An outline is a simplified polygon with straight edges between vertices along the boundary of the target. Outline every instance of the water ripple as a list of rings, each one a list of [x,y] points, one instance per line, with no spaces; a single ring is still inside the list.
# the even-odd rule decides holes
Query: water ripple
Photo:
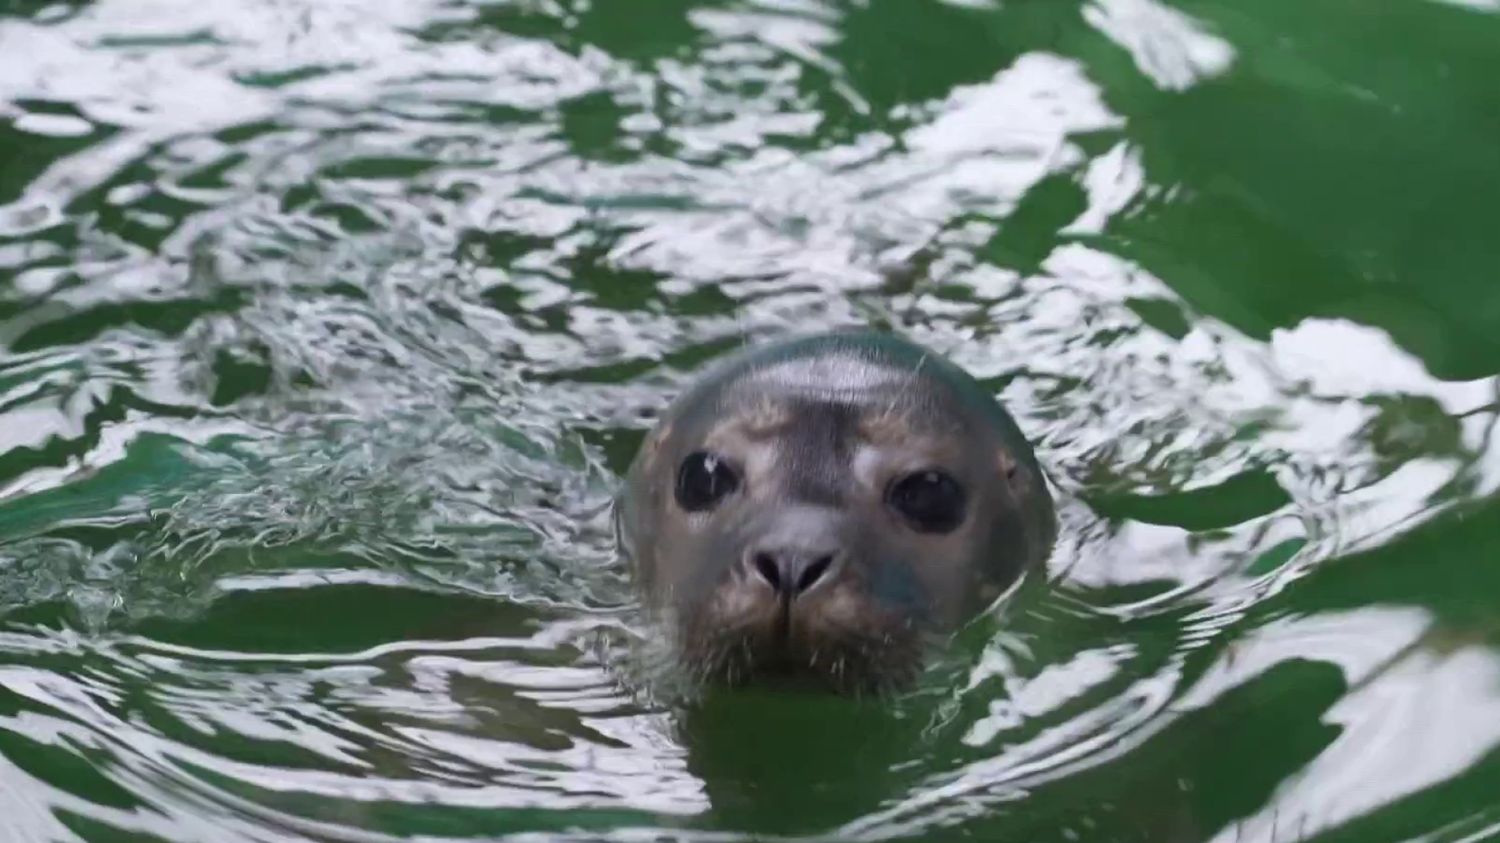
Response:
[[[1488,277],[1488,207],[1443,198],[1496,173],[1479,115],[1493,113],[1491,16],[1427,2],[1369,19],[1345,10],[1130,0],[1042,3],[671,2],[646,11],[590,2],[214,3],[104,1],[0,8],[0,279],[0,837],[60,839],[884,839],[953,835],[1026,840],[1479,839],[1496,819],[1474,794],[1494,790],[1494,624],[1487,604],[1498,398]],[[700,362],[742,344],[827,325],[890,327],[951,355],[1006,401],[1033,439],[1058,496],[1064,532],[1049,569],[959,636],[912,695],[881,702],[713,694],[689,704],[653,684],[608,531],[609,496],[651,420]]]

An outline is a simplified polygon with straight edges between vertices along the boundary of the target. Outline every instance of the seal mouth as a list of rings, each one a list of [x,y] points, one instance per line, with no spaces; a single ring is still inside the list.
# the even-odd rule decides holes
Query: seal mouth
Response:
[[[748,624],[729,629],[695,624],[682,628],[684,664],[695,679],[705,684],[736,686],[758,684],[780,689],[832,691],[854,695],[891,692],[911,686],[920,672],[927,639],[917,628],[907,625],[862,629],[830,629],[800,617],[790,604],[776,605],[773,615],[758,624]]]
[[[768,647],[771,651],[771,655],[780,660],[790,660],[792,656],[793,615],[792,608],[792,599],[788,596],[782,595],[778,601],[778,607],[769,637]]]

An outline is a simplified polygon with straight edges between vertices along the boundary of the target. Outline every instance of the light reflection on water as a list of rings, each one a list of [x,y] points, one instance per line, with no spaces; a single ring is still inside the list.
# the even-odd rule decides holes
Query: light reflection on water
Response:
[[[1252,55],[1233,37],[1259,25],[1205,4],[1099,3],[874,5],[780,1],[624,10],[602,3],[100,3],[9,8],[0,20],[0,150],[13,161],[0,177],[0,680],[0,837],[92,840],[110,829],[168,839],[450,839],[500,836],[741,839],[773,832],[874,840],[946,832],[1021,839],[1277,840],[1360,832],[1372,815],[1424,812],[1408,833],[1468,834],[1495,820],[1448,785],[1494,782],[1494,622],[1448,591],[1487,536],[1456,524],[1496,489],[1496,379],[1443,380],[1382,328],[1326,307],[1261,332],[1232,279],[1184,293],[1182,279],[1233,219],[1182,232],[1153,221],[1205,195],[1242,197],[1230,178],[1187,179],[1142,123],[1188,99],[1221,97]],[[1045,586],[1032,582],[1002,619],[968,629],[919,694],[887,704],[745,696],[687,709],[636,684],[628,666],[630,590],[612,563],[606,507],[635,442],[696,363],[742,343],[840,323],[889,325],[948,354],[995,388],[1032,436],[1061,500],[1064,531]],[[1286,98],[1365,94],[1311,71],[1315,57],[1272,68]],[[1412,563],[1435,566],[1429,579],[1403,580]]]

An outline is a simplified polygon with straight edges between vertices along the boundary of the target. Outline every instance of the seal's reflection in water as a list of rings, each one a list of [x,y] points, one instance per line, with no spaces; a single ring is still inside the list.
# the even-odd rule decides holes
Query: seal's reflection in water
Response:
[[[928,721],[917,712],[895,708],[876,698],[857,699],[817,692],[802,692],[778,687],[772,682],[747,688],[713,690],[682,717],[681,738],[688,752],[688,770],[703,782],[715,820],[760,833],[807,833],[835,829],[844,819],[876,809],[882,800],[896,797],[918,781],[924,765],[911,762],[924,756],[923,730]]]
[[[1100,763],[1080,767],[1066,760],[1072,743],[1083,741],[1074,704],[1022,715],[1014,739],[973,745],[968,728],[995,695],[964,692],[962,676],[932,677],[917,694],[862,699],[785,688],[766,680],[747,688],[715,689],[682,714],[679,738],[688,756],[688,770],[703,783],[713,819],[762,834],[826,834],[831,839],[857,839],[871,826],[846,823],[849,816],[870,818],[887,830],[917,816],[933,817],[956,803],[968,803],[949,820],[953,839],[1057,841],[1087,840],[1102,827],[1125,833],[1112,839],[1158,843],[1199,841],[1270,795],[1288,772],[1299,769],[1338,736],[1338,729],[1297,708],[1310,693],[1331,705],[1347,688],[1337,672],[1318,664],[1283,665],[1224,695],[1217,707],[1185,712],[1142,743],[1126,738]],[[949,660],[953,666],[971,663],[981,636],[956,642]],[[1054,738],[1059,757],[1026,757],[1023,744]],[[1273,728],[1287,740],[1271,752],[1260,737]],[[1047,599],[1040,589],[1026,589],[1016,602]],[[1241,759],[1232,772],[1220,766],[1225,754]],[[934,759],[964,759],[948,770]]]

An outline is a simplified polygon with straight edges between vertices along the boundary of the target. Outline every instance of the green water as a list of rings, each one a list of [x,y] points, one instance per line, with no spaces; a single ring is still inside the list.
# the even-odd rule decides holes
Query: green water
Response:
[[[1500,278],[1500,5],[1490,0],[1037,0],[349,2],[345,0],[0,0],[0,841],[971,839],[989,841],[1471,841],[1500,837]],[[641,435],[697,364],[739,344],[845,323],[885,326],[944,351],[1001,395],[1035,443],[1060,499],[1063,535],[1046,577],[1032,579],[1004,614],[963,631],[914,693],[879,702],[750,690],[686,702],[654,685],[608,531],[608,500]]]

